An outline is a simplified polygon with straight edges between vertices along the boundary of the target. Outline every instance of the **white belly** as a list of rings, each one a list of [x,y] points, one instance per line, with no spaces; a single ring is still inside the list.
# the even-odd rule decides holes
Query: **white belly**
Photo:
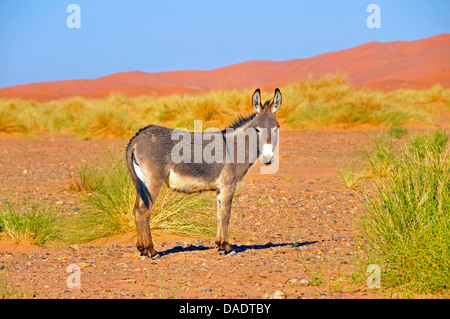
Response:
[[[216,185],[215,181],[213,182],[208,182],[198,178],[187,176],[181,175],[172,171],[171,170],[166,181],[167,185],[172,189],[182,192],[190,193],[216,189]]]

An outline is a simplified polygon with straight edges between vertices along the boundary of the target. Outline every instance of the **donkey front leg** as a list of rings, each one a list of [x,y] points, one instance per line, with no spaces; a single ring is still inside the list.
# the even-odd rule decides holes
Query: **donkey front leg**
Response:
[[[232,201],[234,193],[234,188],[227,188],[219,190],[217,197],[217,230],[216,243],[221,254],[235,254],[234,250],[233,250],[229,244],[228,237],[228,227],[232,205]]]

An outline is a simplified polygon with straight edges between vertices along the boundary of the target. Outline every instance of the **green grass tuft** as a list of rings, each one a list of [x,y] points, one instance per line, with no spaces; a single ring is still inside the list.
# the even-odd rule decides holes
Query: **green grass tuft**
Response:
[[[59,241],[61,229],[60,226],[60,211],[51,205],[26,201],[21,203],[10,201],[5,201],[0,207],[0,231],[5,233],[7,237],[11,238],[19,242],[24,241],[39,245],[46,245],[50,243]]]
[[[358,227],[363,249],[366,254],[369,263],[379,265],[382,271],[381,281],[384,288],[399,288],[422,293],[448,291],[450,287],[450,150],[447,144],[448,135],[442,131],[435,131],[429,134],[417,136],[390,156],[391,168],[385,172],[385,178],[375,179],[375,193],[367,195],[364,206],[366,211]]]

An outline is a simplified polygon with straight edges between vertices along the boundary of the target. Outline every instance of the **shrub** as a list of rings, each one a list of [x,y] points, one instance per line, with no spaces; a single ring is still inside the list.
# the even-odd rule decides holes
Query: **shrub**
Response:
[[[84,137],[105,138],[129,138],[137,128],[150,124],[159,124],[171,127],[191,127],[194,120],[203,120],[203,128],[211,127],[226,128],[239,114],[252,112],[251,99],[253,89],[232,90],[226,89],[218,89],[195,95],[172,95],[155,97],[151,96],[126,97],[113,94],[103,99],[95,99],[73,98],[42,103],[28,101],[0,99],[0,131],[29,133],[48,131],[71,132]],[[387,93],[371,90],[358,90],[348,83],[346,76],[337,74],[315,78],[311,77],[304,80],[286,84],[281,87],[283,98],[283,105],[278,113],[280,122],[292,128],[323,126],[349,127],[363,124],[397,126],[410,122],[432,124],[443,109],[442,105],[450,105],[450,89],[436,86],[427,90],[399,90]],[[263,101],[273,97],[273,92],[263,91]]]
[[[10,201],[5,201],[0,208],[0,231],[4,232],[9,237],[17,241],[26,241],[34,244],[41,245],[56,241],[60,239],[60,211],[53,206],[25,201],[21,203]]]
[[[364,203],[366,212],[359,223],[359,233],[368,261],[379,265],[382,271],[381,280],[385,287],[399,287],[421,292],[434,292],[450,289],[450,151],[446,143],[447,133],[436,131],[428,135],[417,136],[390,158],[392,165],[385,178],[375,180],[375,193],[368,196]]]

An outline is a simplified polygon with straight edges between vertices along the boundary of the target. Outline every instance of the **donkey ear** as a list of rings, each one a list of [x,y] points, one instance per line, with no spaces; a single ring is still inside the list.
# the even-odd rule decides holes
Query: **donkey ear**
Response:
[[[261,103],[260,88],[256,89],[253,95],[252,100],[253,107],[256,114],[260,113],[261,109]]]
[[[271,111],[275,114],[279,109],[281,105],[282,99],[281,91],[277,88],[275,90],[273,101],[273,106]]]

